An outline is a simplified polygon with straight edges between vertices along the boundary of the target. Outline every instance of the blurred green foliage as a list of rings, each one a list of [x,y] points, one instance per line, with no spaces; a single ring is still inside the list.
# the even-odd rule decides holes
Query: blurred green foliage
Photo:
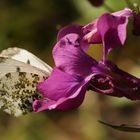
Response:
[[[17,46],[31,50],[41,56],[45,49],[46,52],[51,50],[51,47],[54,42],[56,38],[56,34],[58,30],[58,26],[59,27],[63,26],[69,23],[73,20],[80,16],[80,14],[76,8],[75,7],[74,3],[70,0],[64,1],[66,0],[55,1],[57,0],[38,0],[40,1],[34,0],[5,0],[0,2],[0,48],[3,49],[9,47]],[[74,14],[71,13],[73,12]]]
[[[113,130],[99,124],[96,120],[102,120],[114,123],[118,122],[119,124],[124,123],[134,124],[140,122],[139,115],[140,117],[139,101],[133,102],[123,98],[122,99],[118,98],[108,97],[91,92],[89,92],[80,108],[76,110],[67,112],[53,111],[45,111],[38,113],[32,113],[23,117],[15,118],[0,111],[0,140],[72,140],[125,140],[123,139],[132,140],[140,140],[140,134],[124,133]],[[127,6],[125,0],[121,0],[117,1],[113,0],[105,0],[105,5],[97,8],[90,5],[87,0],[38,0],[2,0],[0,3],[0,50],[15,46],[27,49],[41,58],[49,64],[53,66],[53,61],[51,52],[56,40],[57,32],[62,26],[73,23],[85,24],[100,16],[103,12],[108,12],[108,6],[115,11],[122,9]],[[140,75],[140,69],[139,65],[140,59],[140,42],[139,37],[136,37],[131,34],[132,27],[130,22],[128,33],[128,38],[124,48],[114,50],[110,56],[110,59],[119,65],[123,69],[132,73],[135,75]],[[102,46],[96,45],[90,48],[89,53],[90,55],[99,60],[102,56]],[[137,0],[131,0],[134,2],[140,2]]]

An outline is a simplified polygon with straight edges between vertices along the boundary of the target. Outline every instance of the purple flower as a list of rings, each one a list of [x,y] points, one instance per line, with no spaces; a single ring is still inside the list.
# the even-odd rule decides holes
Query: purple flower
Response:
[[[61,29],[59,33],[57,38],[58,40],[63,37],[67,34],[70,33],[74,33],[79,34],[82,39],[83,37],[85,41],[81,40],[83,43],[82,47],[85,52],[88,48],[88,45],[84,44],[86,40],[90,44],[103,44],[103,60],[105,60],[105,58],[106,54],[110,52],[113,48],[119,47],[124,45],[126,38],[126,29],[128,22],[128,17],[133,16],[133,13],[131,9],[125,8],[126,9],[113,13],[107,13],[103,14],[100,18],[95,20],[88,24],[84,26],[76,25],[69,25]]]
[[[109,61],[105,61],[104,64],[101,60],[101,62],[99,62],[97,66],[92,69],[94,71],[92,71],[94,75],[91,80],[90,83],[89,89],[90,89],[99,93],[100,93],[112,96],[121,97],[125,97],[132,100],[139,100],[140,98],[140,79],[118,68],[116,65]]]
[[[91,76],[85,77],[87,78],[82,78],[78,76],[74,75],[71,75],[64,72],[57,68],[53,70],[52,74],[49,79],[38,84],[38,91],[41,93],[44,98],[44,100],[37,100],[33,103],[33,107],[34,111],[38,112],[44,110],[48,109],[50,110],[54,109],[65,110],[76,108],[81,104],[84,98],[86,90],[87,90]]]
[[[102,5],[104,2],[104,0],[88,0],[92,5],[97,7]]]
[[[128,22],[128,17],[132,16],[133,14],[132,10],[125,8],[126,9],[110,14],[111,13],[106,13],[104,14],[98,19],[94,21],[83,27],[83,34],[85,34],[84,39],[87,40],[88,40],[88,42],[92,44],[99,43],[103,43],[103,48],[104,46],[103,53],[104,58],[105,60],[105,55],[114,48],[118,47],[119,46],[123,46],[126,39],[126,29]]]
[[[44,100],[37,100],[33,103],[33,107],[34,111],[41,111],[47,109],[51,110],[52,109],[66,110],[75,108],[79,106],[82,102],[84,98],[85,94],[86,91],[89,85],[89,83],[92,77],[92,66],[97,65],[97,62],[94,60],[83,51],[83,46],[81,45],[86,44],[86,47],[87,46],[86,42],[83,43],[82,39],[80,35],[81,34],[70,33],[61,38],[61,37],[57,40],[59,40],[55,46],[53,50],[53,54],[55,62],[56,67],[53,71],[50,77],[46,80],[39,83],[37,88],[38,88],[39,93],[43,96]]]
[[[85,27],[77,25],[71,25],[64,28],[59,32],[57,38],[57,42],[53,50],[53,55],[55,63],[55,67],[52,73],[48,79],[39,83],[37,87],[38,91],[42,96],[43,100],[37,100],[33,102],[33,107],[34,111],[38,112],[44,110],[50,110],[54,109],[65,110],[76,108],[81,104],[84,98],[86,91],[90,89],[91,90],[107,95],[119,97],[126,97],[133,100],[140,99],[140,79],[133,76],[128,73],[123,71],[111,62],[105,59],[98,62],[88,55],[87,56],[86,52],[89,46],[89,38],[85,39],[88,35],[93,39],[90,40],[98,39],[95,41],[99,41],[99,38],[103,42],[106,53],[116,46],[109,40],[110,35],[115,35],[113,41],[118,45],[120,40],[120,45],[124,43],[126,36],[126,27],[128,20],[127,16],[128,12],[124,9],[125,16],[119,16],[123,14],[122,11],[112,14],[112,15],[108,14],[103,15],[99,20],[96,20],[95,24],[91,24]],[[90,32],[85,33],[83,29]],[[103,26],[104,21],[104,28],[97,26]],[[91,27],[95,26],[97,28],[89,28]],[[109,25],[112,27],[109,30]],[[92,30],[89,31],[88,28]],[[115,15],[119,17],[113,16]],[[111,22],[112,24],[108,23]]]
[[[79,36],[80,35],[76,34],[70,33],[59,40],[53,50],[53,53],[56,66],[53,71],[51,75],[47,80],[43,81],[38,84],[38,91],[42,96],[44,100],[38,100],[34,101],[33,106],[34,111],[38,112],[46,109],[53,110],[51,109],[67,110],[71,109],[76,108],[81,104],[84,98],[86,90],[92,90],[104,94],[112,96],[122,97],[126,97],[133,100],[140,99],[140,79],[137,78],[121,70],[114,64],[108,61],[102,62],[103,61],[98,62],[93,59],[85,53],[80,45]]]
[[[66,26],[59,31],[57,37],[57,41],[58,41],[64,37],[68,34],[73,34],[71,33],[76,34],[79,36],[79,42],[80,40],[79,44],[80,42],[80,47],[86,52],[89,46],[88,42],[86,41],[88,40],[83,40],[84,35],[82,29],[84,27],[79,25],[73,24]]]

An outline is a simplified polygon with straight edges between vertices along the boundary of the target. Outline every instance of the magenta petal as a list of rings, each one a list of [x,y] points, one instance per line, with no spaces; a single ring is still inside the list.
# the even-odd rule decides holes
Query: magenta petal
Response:
[[[54,70],[51,76],[45,81],[38,85],[38,91],[47,99],[43,100],[37,100],[33,102],[33,107],[34,111],[38,112],[43,110],[50,109],[48,110],[56,109],[63,110],[67,110],[71,109],[76,108],[81,104],[83,100],[90,80],[92,76],[93,75],[88,76],[87,78],[82,80],[81,78],[67,74],[63,72],[58,69],[54,69]]]
[[[78,77],[75,75],[70,75],[62,71],[57,68],[55,68],[48,79],[38,84],[37,88],[38,90],[43,96],[44,97],[48,98],[52,100],[58,100],[59,98],[66,97],[70,96],[70,95],[76,88],[83,79],[79,77]]]
[[[100,93],[112,96],[121,97],[125,97],[132,100],[140,100],[140,79],[120,69],[115,65],[111,62],[109,61],[107,61],[103,63],[101,62],[99,62],[98,66],[93,68],[93,72],[94,74],[90,82],[90,86],[89,89],[91,89],[99,93]]]
[[[62,38],[68,34],[74,33],[79,35],[82,36],[82,30],[81,32],[82,26],[76,24],[72,24],[67,26],[66,26],[61,29],[60,30],[58,33],[57,37],[57,41],[58,41]]]
[[[103,55],[105,55],[112,49],[116,47],[121,46],[123,45],[126,39],[126,27],[128,22],[128,18],[121,16],[122,17],[112,15],[110,14],[105,14],[101,16],[98,21],[97,25],[97,29],[100,34],[101,35],[104,48],[105,52],[104,52],[105,54]]]
[[[34,111],[39,112],[45,110],[51,110],[55,109],[60,110],[68,110],[73,109],[79,107],[83,100],[85,95],[86,89],[83,89],[86,87],[87,89],[87,86],[84,86],[78,90],[81,90],[81,92],[77,91],[78,92],[74,93],[73,98],[72,96],[65,98],[67,97],[61,98],[59,99],[55,101],[56,100],[37,100],[33,102],[33,107]]]
[[[35,100],[32,105],[33,106],[33,110],[36,112],[38,112],[49,109],[50,110],[57,108],[56,107],[56,101],[51,100],[47,99],[49,100]]]
[[[127,8],[124,8],[126,9],[113,13],[111,13],[103,14],[100,18],[93,21],[82,28],[84,36],[84,39],[88,41],[88,43],[93,44],[99,43],[103,43],[104,47],[104,56],[112,49],[116,47],[124,45],[124,43],[126,39],[126,29],[128,22],[128,17],[133,16],[133,11]]]
[[[79,37],[79,43],[81,48],[86,52],[89,46],[86,40],[83,39],[83,37],[82,26],[75,24],[70,25],[66,26],[59,31],[57,37],[57,41],[58,41],[67,35],[72,34],[78,35]]]
[[[55,46],[53,50],[53,55],[56,67],[58,67],[60,68],[67,73],[71,74],[75,74],[83,77],[89,75],[91,72],[91,68],[94,64],[95,66],[97,62],[94,60],[84,52],[80,45],[80,39],[78,35],[76,34],[68,34],[59,41]]]
[[[94,21],[84,26],[82,29],[84,35],[84,39],[88,41],[88,43],[93,44],[97,44],[102,42],[101,36],[100,35],[98,31],[97,30],[97,20]]]
[[[119,16],[128,17],[133,16],[133,11],[131,9],[127,8],[124,9],[117,12],[112,13],[112,15],[117,16],[118,16],[121,17]]]

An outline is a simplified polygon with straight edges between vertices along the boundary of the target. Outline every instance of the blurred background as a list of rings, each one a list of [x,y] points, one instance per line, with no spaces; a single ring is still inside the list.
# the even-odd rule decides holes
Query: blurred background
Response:
[[[118,98],[105,96],[94,92],[88,92],[83,103],[79,108],[72,111],[65,112],[57,111],[45,111],[38,113],[33,113],[17,118],[10,116],[3,112],[0,112],[0,140],[72,140],[125,140],[123,139],[132,140],[140,140],[140,133],[132,133],[120,132],[104,126],[97,121],[102,120],[110,123],[119,124],[125,123],[128,124],[140,124],[140,101],[131,101],[124,98]],[[117,1],[113,0],[104,0],[104,4],[98,7],[92,5],[86,0],[11,0],[0,0],[0,51],[9,47],[17,47],[24,48],[30,51],[53,67],[54,64],[51,52],[56,40],[56,36],[59,29],[64,26],[72,23],[85,24],[99,17],[102,13],[107,12],[120,10],[126,7],[131,6],[128,0],[121,0]],[[125,47],[113,50],[113,52],[107,57],[112,61],[116,63],[122,69],[131,73],[132,74],[140,77],[140,37],[132,35],[132,23],[131,18],[128,27],[128,35]],[[97,60],[100,60],[102,56],[102,47],[99,45],[95,45],[89,49],[89,54]],[[132,3],[140,3],[140,0],[131,0]]]

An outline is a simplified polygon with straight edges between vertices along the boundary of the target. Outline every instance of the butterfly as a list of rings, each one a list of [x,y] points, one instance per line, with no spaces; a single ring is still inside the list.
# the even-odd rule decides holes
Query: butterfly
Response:
[[[52,70],[52,68],[47,64],[37,57],[28,51],[24,49],[18,48],[9,48],[5,50],[3,50],[0,54],[0,109],[5,112],[11,115],[18,116],[19,116],[32,112],[32,102],[36,99],[40,99],[41,97],[38,93],[36,87],[38,82],[39,82],[48,78]]]

